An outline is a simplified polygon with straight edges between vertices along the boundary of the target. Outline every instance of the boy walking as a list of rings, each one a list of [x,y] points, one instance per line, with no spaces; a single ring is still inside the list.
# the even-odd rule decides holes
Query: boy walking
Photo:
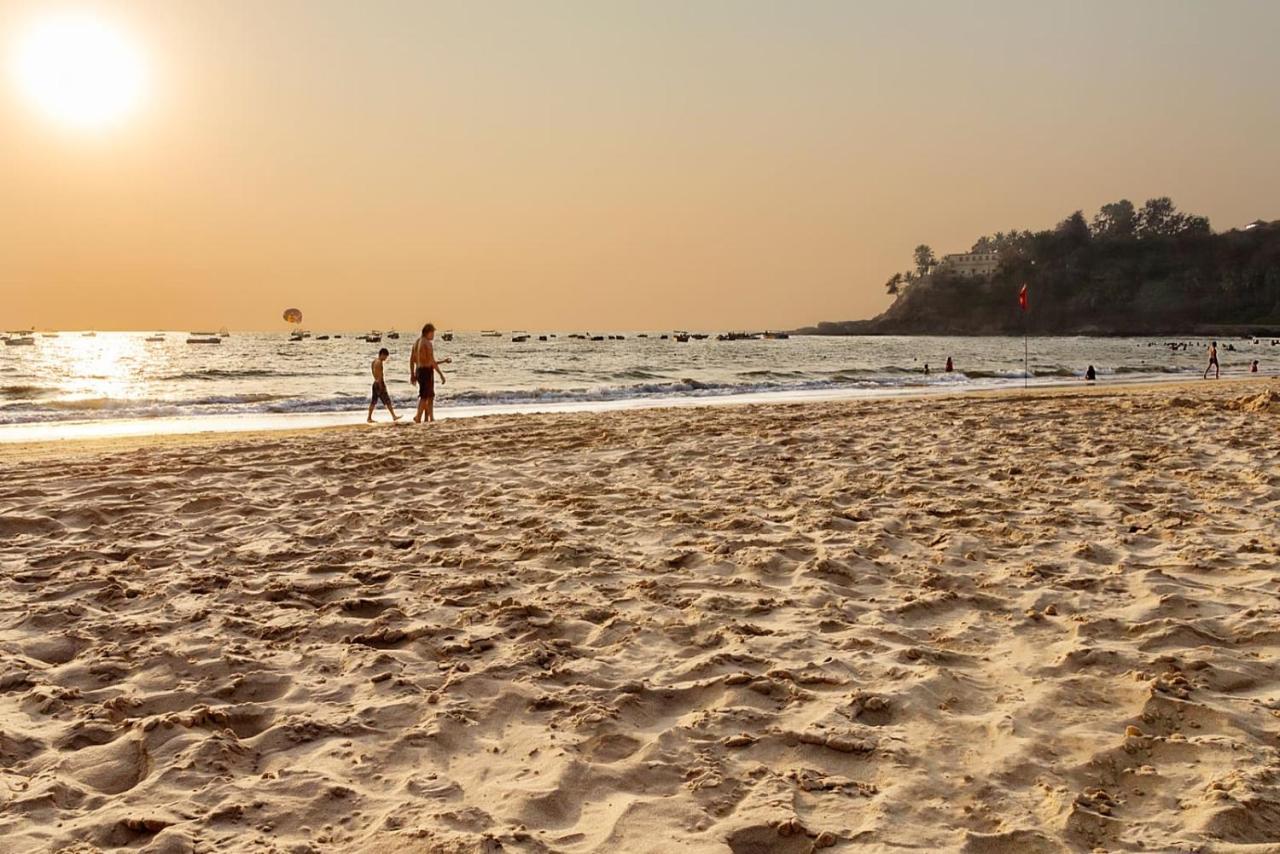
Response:
[[[419,390],[419,403],[414,419],[415,423],[434,421],[434,380],[437,373],[442,384],[446,381],[439,361],[435,359],[433,341],[436,327],[431,323],[426,323],[423,328],[421,337],[413,345],[410,358],[410,370],[411,382],[416,382]],[[445,358],[442,363],[451,363],[452,358]]]
[[[374,423],[373,413],[379,401],[384,405],[392,416],[394,421],[398,421],[401,417],[394,412],[391,399],[384,378],[384,363],[389,356],[389,351],[383,347],[371,364],[371,370],[373,378],[372,395],[368,412],[367,423]]]

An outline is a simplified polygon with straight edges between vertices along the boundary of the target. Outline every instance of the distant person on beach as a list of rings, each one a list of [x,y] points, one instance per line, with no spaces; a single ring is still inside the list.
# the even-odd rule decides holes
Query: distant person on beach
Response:
[[[433,343],[435,328],[431,322],[423,326],[421,337],[413,345],[410,358],[410,381],[418,384],[419,400],[417,411],[413,421],[417,423],[434,421],[434,384],[435,374],[439,374],[440,382],[444,384],[446,379],[435,356]],[[452,358],[446,358],[442,363],[451,363]]]
[[[954,371],[954,367],[953,362],[951,357],[948,357],[945,364],[945,372],[950,373]]]
[[[923,373],[926,375],[930,375],[930,370],[929,365],[930,364],[926,363],[924,364]]]
[[[1204,380],[1208,378],[1208,374],[1211,369],[1215,371],[1215,378],[1220,378],[1220,367],[1219,363],[1217,343],[1214,340],[1210,345],[1208,352],[1209,361],[1203,376]]]
[[[1259,367],[1259,361],[1255,359],[1252,362],[1250,368],[1250,373],[1258,373]]]
[[[1094,366],[1090,364],[1087,369],[1085,376],[1086,380],[1091,382],[1096,381],[1097,377],[1096,371]]]
[[[376,405],[380,402],[385,406],[395,422],[403,417],[396,414],[384,379],[384,363],[390,355],[386,348],[382,348],[371,364],[371,370],[373,378],[372,394],[368,412],[367,423],[374,423],[373,415]]]

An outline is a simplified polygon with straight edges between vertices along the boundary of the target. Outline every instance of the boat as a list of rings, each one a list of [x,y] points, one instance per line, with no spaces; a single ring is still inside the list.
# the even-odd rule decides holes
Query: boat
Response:
[[[57,333],[42,333],[42,338],[57,338],[59,337]]]
[[[223,340],[215,335],[211,337],[204,337],[194,336],[186,338],[186,343],[190,345],[220,345]]]
[[[710,336],[704,333],[702,334],[692,334],[691,337],[695,340],[705,340]]]
[[[454,332],[444,332],[441,337],[443,341],[452,341],[454,338]]]
[[[90,337],[88,338],[96,337],[96,332],[91,331],[81,333],[82,337]]]
[[[643,339],[647,339],[649,334],[641,333],[637,335],[637,338]]]
[[[482,337],[501,337],[502,333],[498,331],[492,330],[484,330],[480,333]]]
[[[729,332],[716,335],[716,341],[729,341],[752,340],[758,340],[757,334],[742,332]]]
[[[511,340],[514,343],[523,343],[528,341],[530,336],[527,334],[513,336]]]
[[[590,340],[594,342],[606,340],[604,336],[597,335],[592,337],[591,335]]]
[[[222,327],[218,332],[218,337],[223,338],[229,338],[230,336],[228,329],[226,327]]]
[[[193,331],[188,334],[193,337],[218,337],[218,333],[213,331]]]
[[[538,338],[539,341],[544,342],[548,340],[548,336],[544,335],[539,335]]]
[[[389,340],[397,340],[401,337],[399,333],[393,329],[386,333],[386,338]]]
[[[292,343],[300,342],[304,340],[306,336],[300,331],[295,331],[290,335],[288,340]]]
[[[320,335],[315,338],[315,340],[320,341],[330,340],[330,335]]]
[[[360,338],[367,343],[381,343],[382,339],[382,334],[377,331],[371,331]]]
[[[777,332],[767,331],[763,333],[763,338],[767,340],[786,340],[790,338],[789,334],[785,332]]]
[[[166,341],[166,337],[162,334],[154,334],[146,337],[144,340],[148,343],[161,343]]]
[[[21,336],[17,337],[5,337],[4,342],[5,346],[33,346],[35,343],[35,339],[30,336]]]
[[[674,337],[674,341],[681,343],[687,343],[690,339],[690,335],[687,333],[677,333]],[[663,336],[664,338],[667,336]]]

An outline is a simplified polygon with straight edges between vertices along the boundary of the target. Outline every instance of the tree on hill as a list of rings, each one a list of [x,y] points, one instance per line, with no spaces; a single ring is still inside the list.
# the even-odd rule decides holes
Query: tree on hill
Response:
[[[1180,228],[1180,221],[1181,215],[1177,211],[1175,206],[1169,197],[1160,197],[1147,200],[1138,215],[1137,226],[1137,232],[1140,237],[1148,238],[1172,235]]]
[[[886,283],[885,287],[888,294],[896,296],[900,292],[903,279],[902,273],[894,273]]]
[[[1081,211],[1076,211],[1058,225],[1056,231],[1069,245],[1078,247],[1089,242],[1091,236],[1089,226]]]
[[[917,275],[923,276],[928,273],[929,269],[937,263],[937,261],[932,249],[928,245],[922,244],[916,247],[913,253],[913,257]]]
[[[1137,224],[1137,214],[1133,203],[1126,198],[1119,201],[1103,205],[1093,220],[1091,230],[1094,237],[1106,239],[1129,239],[1136,236]]]

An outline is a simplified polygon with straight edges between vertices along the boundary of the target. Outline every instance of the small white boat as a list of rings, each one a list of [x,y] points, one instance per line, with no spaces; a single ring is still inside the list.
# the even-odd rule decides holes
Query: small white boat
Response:
[[[146,337],[144,340],[148,343],[161,343],[166,341],[166,337],[161,334],[154,334]]]
[[[8,337],[4,339],[5,346],[34,346],[35,342],[35,338],[28,336],[22,336],[18,337]]]
[[[400,338],[400,334],[393,329],[386,333],[386,338],[389,340],[397,340]]]

